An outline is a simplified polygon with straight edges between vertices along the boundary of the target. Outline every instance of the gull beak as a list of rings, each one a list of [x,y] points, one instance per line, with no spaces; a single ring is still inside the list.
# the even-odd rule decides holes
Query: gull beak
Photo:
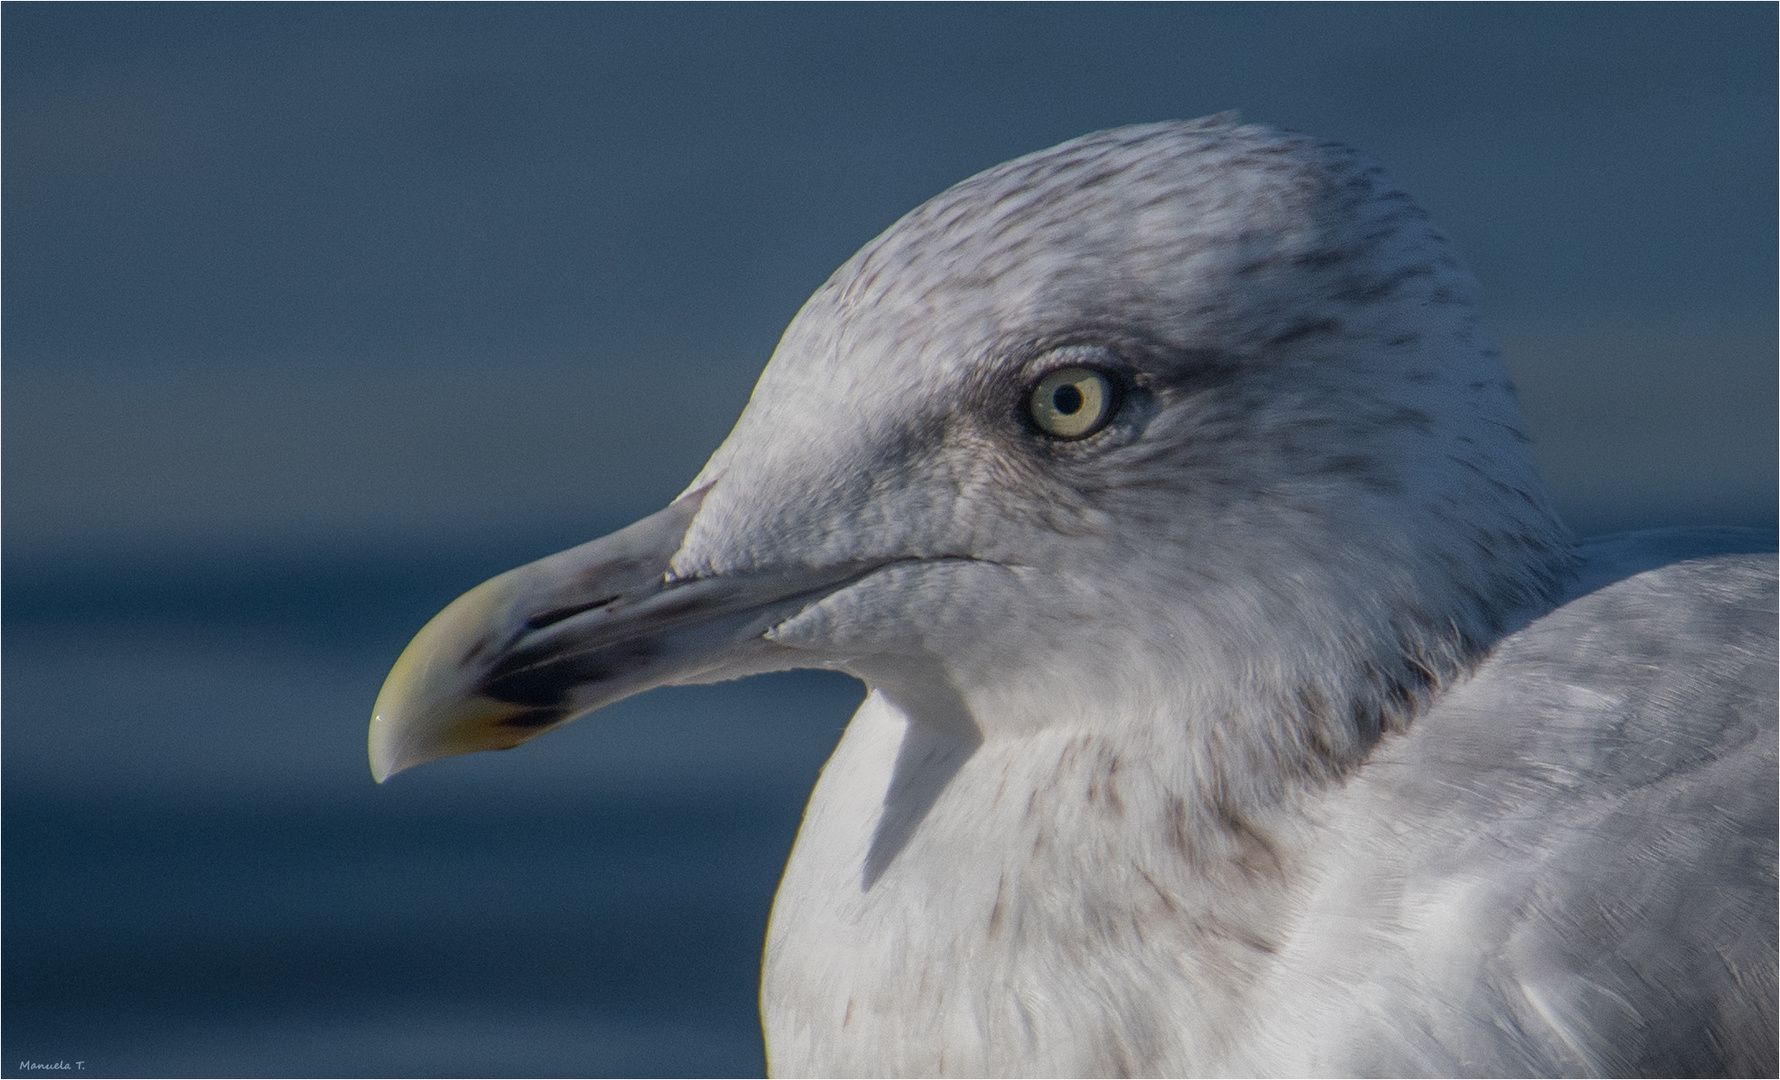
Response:
[[[509,748],[605,705],[657,686],[709,682],[808,664],[792,651],[763,640],[763,633],[816,597],[859,575],[859,568],[675,579],[668,569],[709,487],[686,494],[665,509],[616,533],[501,574],[457,598],[422,628],[396,661],[376,700],[368,740],[372,773],[378,783],[415,764],[458,754]]]

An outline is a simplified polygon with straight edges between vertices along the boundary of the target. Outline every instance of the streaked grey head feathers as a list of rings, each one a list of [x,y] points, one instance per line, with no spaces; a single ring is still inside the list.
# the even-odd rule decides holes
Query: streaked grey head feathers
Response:
[[[792,559],[814,565],[875,559],[957,557],[1036,570],[1046,584],[1012,583],[992,610],[1021,610],[1029,626],[1140,610],[1159,590],[1192,606],[1177,636],[1194,655],[1149,658],[1194,673],[1199,685],[1236,681],[1314,717],[1309,741],[1281,734],[1291,751],[1349,757],[1512,617],[1546,598],[1566,564],[1567,541],[1532,466],[1512,388],[1475,314],[1473,282],[1423,212],[1376,167],[1343,146],[1217,119],[1103,131],[991,169],[913,211],[841,268],[794,319],[735,431],[694,485],[715,484],[673,565],[680,575],[722,574]],[[1124,410],[1102,434],[1075,444],[1044,439],[1022,422],[1022,403],[1036,376],[1063,363],[1102,364],[1128,384]],[[929,642],[946,667],[964,668],[982,631],[963,612],[909,613],[918,624],[962,620],[957,643]],[[1004,630],[983,669],[948,672],[958,684],[982,686],[1025,666]],[[1042,662],[1056,635],[1033,632],[1024,662]],[[879,646],[854,629],[851,662]],[[1109,595],[1108,565],[1134,594]],[[828,643],[838,630],[829,619],[814,638]]]

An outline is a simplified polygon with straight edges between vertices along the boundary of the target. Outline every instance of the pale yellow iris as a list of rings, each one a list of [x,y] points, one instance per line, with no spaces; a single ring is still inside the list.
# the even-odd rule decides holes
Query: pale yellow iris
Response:
[[[1031,395],[1030,408],[1033,421],[1046,433],[1062,438],[1079,438],[1092,433],[1104,424],[1112,407],[1113,388],[1105,375],[1086,367],[1072,366],[1053,371],[1040,380]]]

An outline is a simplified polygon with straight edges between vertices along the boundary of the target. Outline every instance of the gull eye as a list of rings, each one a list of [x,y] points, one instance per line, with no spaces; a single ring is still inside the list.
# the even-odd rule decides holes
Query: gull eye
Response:
[[[1038,382],[1030,396],[1029,409],[1032,420],[1043,432],[1062,439],[1079,439],[1099,431],[1112,416],[1115,396],[1115,386],[1105,374],[1087,367],[1071,366],[1052,371]]]

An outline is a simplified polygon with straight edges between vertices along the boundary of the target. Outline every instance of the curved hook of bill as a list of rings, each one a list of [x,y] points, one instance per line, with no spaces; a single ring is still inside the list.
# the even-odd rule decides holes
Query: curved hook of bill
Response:
[[[619,532],[499,575],[459,597],[422,628],[395,663],[377,698],[369,731],[369,761],[377,782],[417,764],[457,754],[511,748],[599,707],[657,686],[717,681],[809,663],[761,636],[817,596],[860,576],[860,568],[798,568],[781,572],[678,579],[668,569],[708,489],[700,489]]]

